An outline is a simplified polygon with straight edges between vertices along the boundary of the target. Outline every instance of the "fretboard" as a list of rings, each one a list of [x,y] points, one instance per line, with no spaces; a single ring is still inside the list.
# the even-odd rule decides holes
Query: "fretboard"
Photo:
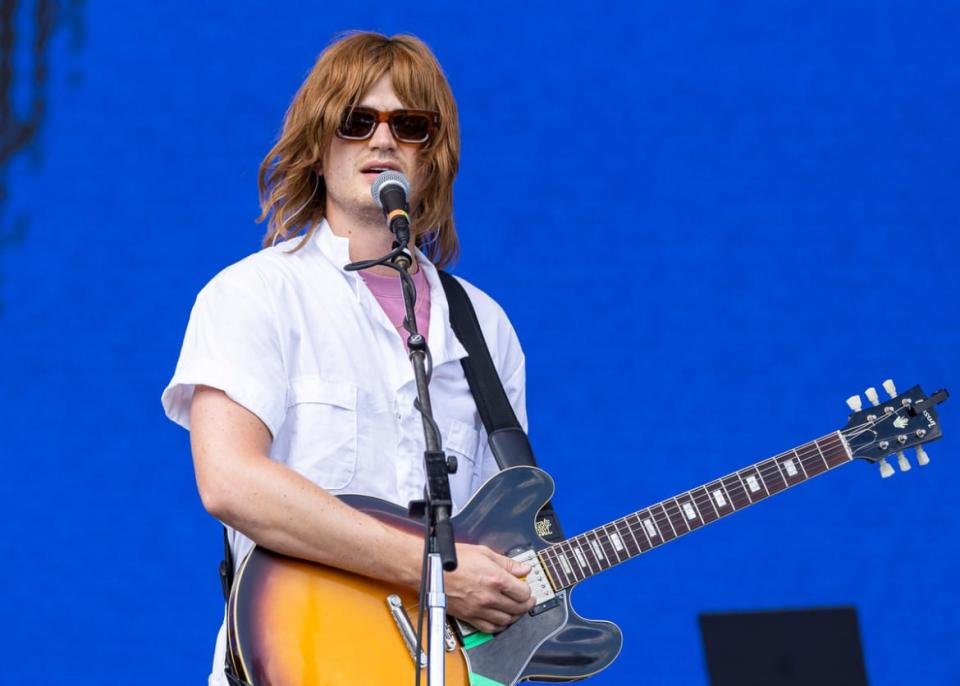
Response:
[[[589,577],[780,492],[850,461],[851,456],[840,432],[838,431],[668,499],[599,527],[545,548],[539,552],[540,561],[547,570],[557,590],[568,588]]]

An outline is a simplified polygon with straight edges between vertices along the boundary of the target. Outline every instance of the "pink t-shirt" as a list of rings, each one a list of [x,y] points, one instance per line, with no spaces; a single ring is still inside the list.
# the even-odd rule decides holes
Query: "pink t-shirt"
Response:
[[[405,346],[409,335],[402,325],[405,313],[401,284],[401,280],[398,275],[386,276],[372,273],[362,269],[359,273],[374,296],[381,306],[391,322],[397,329]],[[417,328],[426,341],[428,336],[430,313],[430,292],[429,285],[422,269],[418,269],[411,277],[415,285],[417,295],[415,309]]]

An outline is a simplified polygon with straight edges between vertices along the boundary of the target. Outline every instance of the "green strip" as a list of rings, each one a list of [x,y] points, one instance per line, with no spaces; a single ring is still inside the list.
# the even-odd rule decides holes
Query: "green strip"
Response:
[[[472,672],[469,672],[469,682],[470,686],[506,686],[505,684]]]
[[[469,650],[485,643],[493,639],[492,635],[480,632],[476,632],[467,636],[463,640],[463,645],[465,649]],[[490,683],[496,683],[495,681]]]

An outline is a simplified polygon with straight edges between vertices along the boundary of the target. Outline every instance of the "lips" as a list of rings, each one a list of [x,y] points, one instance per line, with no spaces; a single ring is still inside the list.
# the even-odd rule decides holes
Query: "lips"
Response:
[[[387,162],[375,162],[364,166],[361,170],[362,173],[367,174],[369,173],[378,174],[384,171],[392,170],[395,171],[400,171],[399,166],[393,163]]]

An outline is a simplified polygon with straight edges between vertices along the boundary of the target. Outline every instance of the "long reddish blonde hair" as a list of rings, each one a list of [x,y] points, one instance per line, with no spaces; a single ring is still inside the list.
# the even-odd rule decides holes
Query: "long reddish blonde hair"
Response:
[[[405,107],[438,111],[441,117],[439,130],[418,152],[422,183],[416,204],[411,209],[411,221],[418,245],[438,267],[446,266],[457,257],[459,246],[453,216],[452,185],[459,166],[460,141],[456,103],[440,65],[426,44],[412,35],[387,36],[369,31],[346,34],[328,46],[321,54],[287,110],[279,139],[261,163],[259,174],[261,214],[257,221],[269,220],[263,243],[265,247],[308,229],[300,248],[309,238],[324,215],[326,196],[324,180],[314,170],[322,161],[346,108],[357,105],[364,95],[385,72],[390,72],[393,88]]]

